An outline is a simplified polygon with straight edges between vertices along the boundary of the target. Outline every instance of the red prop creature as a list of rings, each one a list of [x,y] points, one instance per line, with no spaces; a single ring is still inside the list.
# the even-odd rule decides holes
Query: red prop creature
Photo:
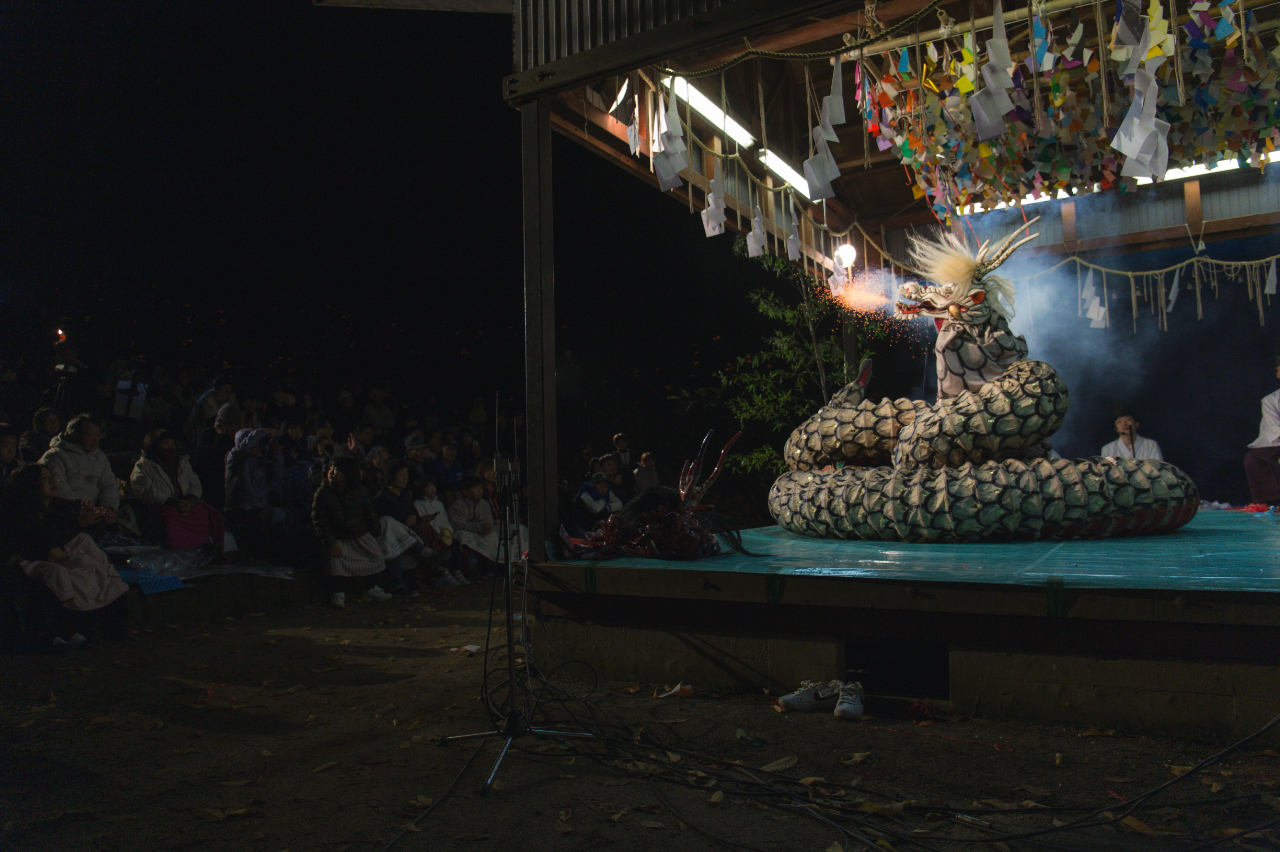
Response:
[[[562,529],[561,534],[569,554],[588,559],[607,559],[625,554],[667,560],[689,560],[718,555],[722,552],[718,536],[724,536],[733,550],[743,550],[739,534],[702,499],[720,475],[724,461],[741,432],[734,435],[724,447],[714,468],[704,482],[697,484],[712,434],[709,430],[703,441],[696,461],[686,461],[681,472],[678,490],[666,487],[652,488],[637,496],[582,538],[571,537]]]

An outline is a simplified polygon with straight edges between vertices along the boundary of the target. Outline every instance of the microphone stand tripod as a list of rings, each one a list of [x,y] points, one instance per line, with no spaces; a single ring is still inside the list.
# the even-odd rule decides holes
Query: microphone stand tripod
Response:
[[[588,732],[574,732],[533,727],[532,722],[517,697],[515,620],[513,591],[517,562],[512,549],[512,538],[520,540],[517,490],[519,464],[517,459],[504,459],[495,451],[495,469],[498,479],[498,499],[502,512],[499,527],[499,556],[506,569],[502,572],[506,635],[507,694],[505,704],[505,718],[490,731],[444,737],[438,741],[441,746],[454,741],[500,737],[505,741],[491,770],[479,791],[482,796],[489,794],[498,772],[513,742],[526,736],[563,738],[596,736]],[[523,607],[520,615],[521,647],[526,645],[525,621]],[[528,667],[528,648],[524,646],[526,663]],[[527,578],[527,560],[520,559],[526,569]]]

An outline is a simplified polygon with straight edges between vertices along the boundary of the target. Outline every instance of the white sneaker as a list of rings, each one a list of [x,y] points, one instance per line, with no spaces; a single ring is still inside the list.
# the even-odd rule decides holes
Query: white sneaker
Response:
[[[822,682],[810,680],[804,680],[798,689],[778,699],[779,705],[788,710],[795,711],[808,711],[822,709],[830,709],[836,707],[840,685],[839,681]]]
[[[467,578],[464,574],[458,570],[455,570],[450,573],[451,578],[453,579],[457,586],[463,586],[470,585],[472,581]]]
[[[838,701],[834,708],[833,715],[838,718],[849,720],[860,719],[864,713],[863,699],[865,691],[859,682],[847,682],[839,685],[838,696]]]
[[[341,592],[337,592],[332,594],[330,602],[330,607],[337,609],[345,609],[345,593]]]
[[[374,585],[366,591],[364,597],[369,600],[377,602],[383,602],[391,600],[393,596],[376,585]]]

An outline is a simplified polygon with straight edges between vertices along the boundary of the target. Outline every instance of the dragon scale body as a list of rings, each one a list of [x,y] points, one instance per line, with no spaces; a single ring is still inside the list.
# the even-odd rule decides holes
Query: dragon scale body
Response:
[[[925,287],[913,283],[902,286],[902,295],[914,304],[898,306],[904,314],[921,313],[937,321],[938,401],[934,404],[902,399],[873,403],[864,399],[871,363],[864,361],[858,377],[791,434],[783,453],[790,470],[775,482],[769,494],[769,513],[785,529],[808,536],[893,541],[954,542],[1089,538],[1170,532],[1188,522],[1199,508],[1198,492],[1190,478],[1173,464],[1138,459],[1104,458],[1070,460],[1049,458],[1050,439],[1063,422],[1070,401],[1067,386],[1048,363],[1027,360],[1026,340],[1011,334],[999,295],[1013,295],[1005,283],[993,283],[994,298],[972,283],[981,279],[985,246],[969,266],[962,286]],[[996,265],[1011,252],[1008,239],[998,250]],[[944,252],[966,259],[955,242]]]

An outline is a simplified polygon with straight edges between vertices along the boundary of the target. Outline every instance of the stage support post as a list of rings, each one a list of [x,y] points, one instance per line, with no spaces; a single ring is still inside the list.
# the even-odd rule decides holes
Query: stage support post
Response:
[[[523,200],[523,252],[525,295],[526,421],[528,457],[528,504],[531,556],[534,561],[545,561],[549,556],[545,542],[558,540],[557,439],[555,355],[555,309],[551,141],[551,113],[545,96],[520,105]]]

